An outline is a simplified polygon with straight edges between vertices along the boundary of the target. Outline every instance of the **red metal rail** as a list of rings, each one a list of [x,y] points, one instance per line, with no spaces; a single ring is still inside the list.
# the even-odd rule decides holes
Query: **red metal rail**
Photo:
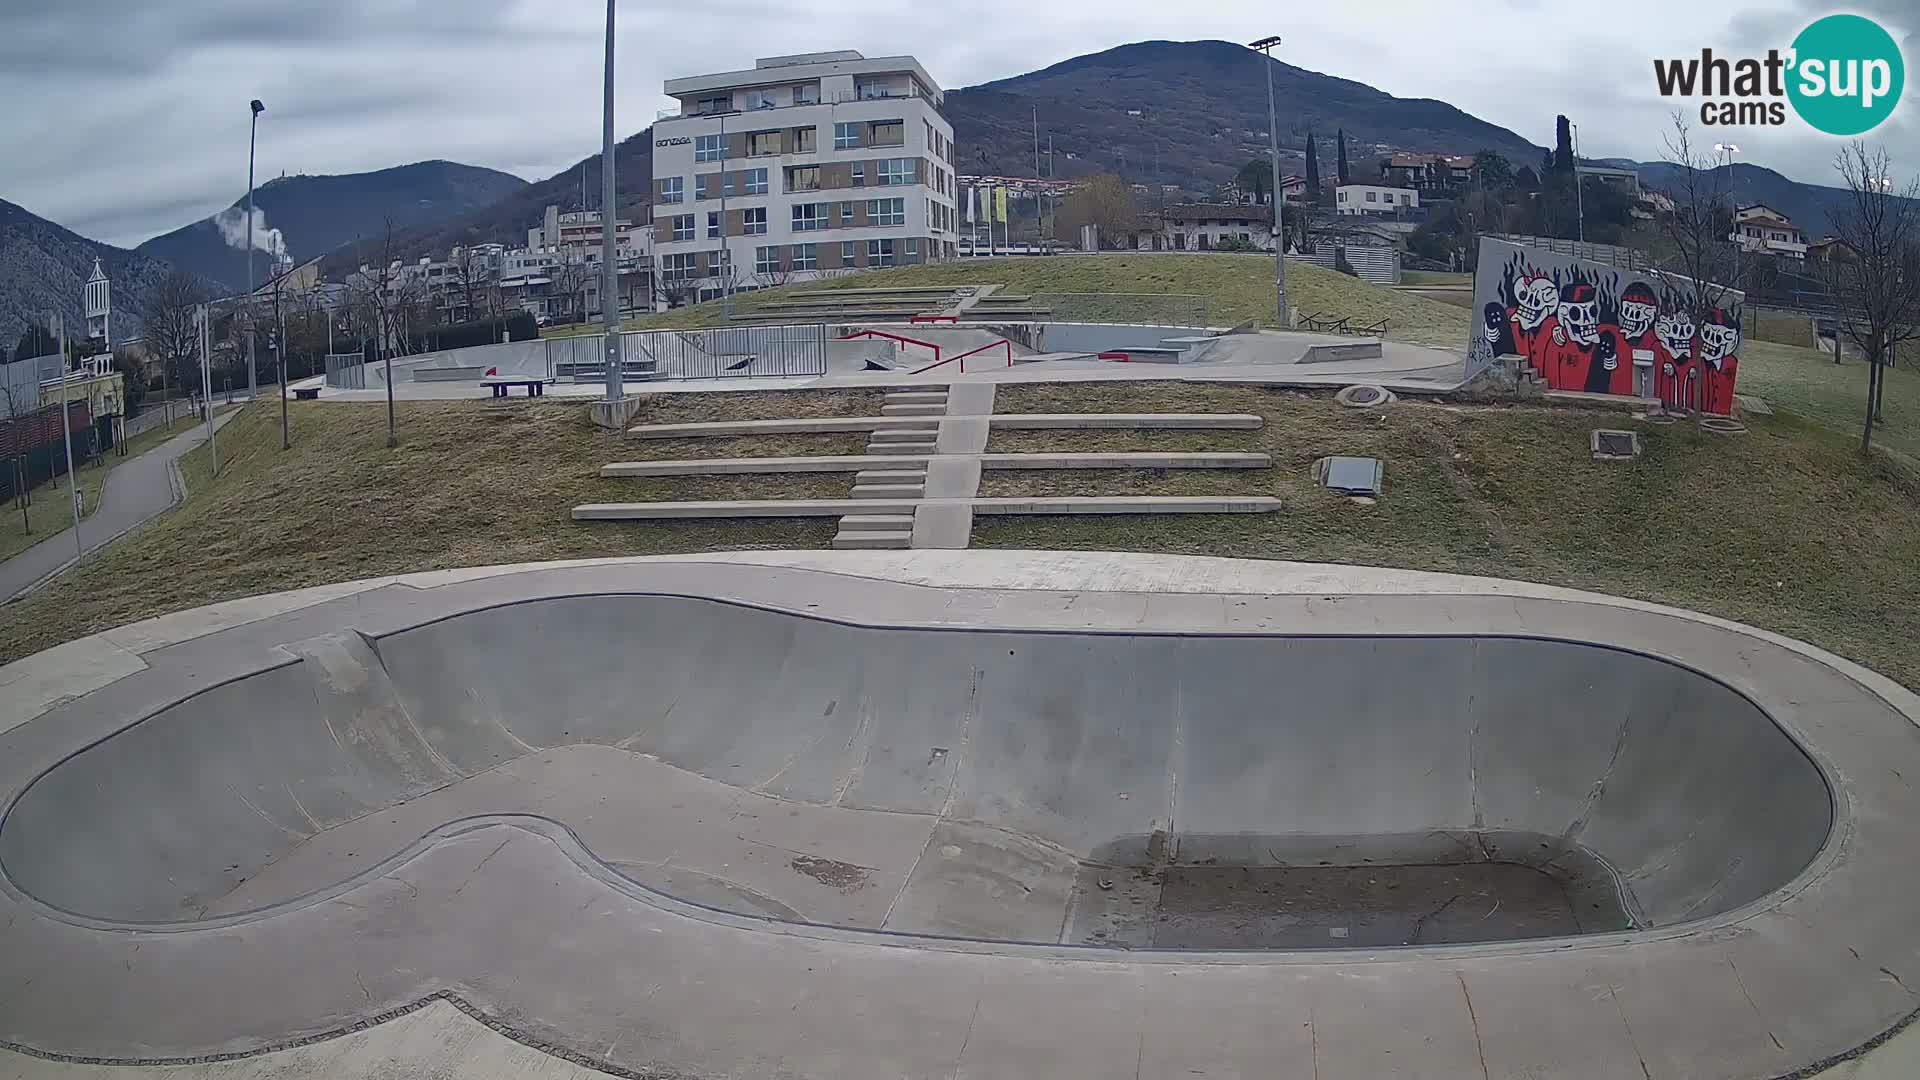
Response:
[[[915,345],[932,350],[935,366],[943,362],[941,359],[942,351],[940,346],[934,343],[906,337],[888,332],[874,329],[867,329],[839,337],[841,341],[865,338],[880,338],[911,345]]]
[[[933,323],[958,323],[960,317],[953,315],[916,314],[910,317],[910,324]]]

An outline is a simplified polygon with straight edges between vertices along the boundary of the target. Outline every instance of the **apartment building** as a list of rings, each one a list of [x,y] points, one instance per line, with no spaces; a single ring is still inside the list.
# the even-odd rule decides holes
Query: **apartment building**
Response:
[[[1777,255],[1795,259],[1805,259],[1808,251],[1807,237],[1798,226],[1783,214],[1761,203],[1736,208],[1734,233],[1728,238],[1741,246],[1744,251]]]
[[[1336,186],[1335,213],[1341,215],[1413,213],[1420,207],[1419,191],[1412,189],[1359,184]]]
[[[836,272],[953,259],[958,252],[952,127],[940,113],[944,93],[912,56],[869,58],[850,50],[758,59],[754,69],[666,80],[665,95],[679,100],[678,110],[654,124],[653,256],[656,271],[674,303],[720,295],[730,277],[734,291],[815,278]]]

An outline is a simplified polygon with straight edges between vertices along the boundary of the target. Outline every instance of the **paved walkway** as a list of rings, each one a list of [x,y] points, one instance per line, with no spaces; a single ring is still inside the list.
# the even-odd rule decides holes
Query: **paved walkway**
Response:
[[[171,463],[206,440],[206,425],[198,423],[154,449],[113,466],[106,479],[97,509],[80,523],[81,540],[88,552],[93,551],[172,506],[177,499],[169,474]],[[61,571],[75,560],[75,542],[72,528],[67,529],[0,563],[0,598],[15,599],[44,578]],[[225,425],[235,414],[231,411],[215,416],[216,431]],[[63,503],[66,488],[63,478],[57,485]]]

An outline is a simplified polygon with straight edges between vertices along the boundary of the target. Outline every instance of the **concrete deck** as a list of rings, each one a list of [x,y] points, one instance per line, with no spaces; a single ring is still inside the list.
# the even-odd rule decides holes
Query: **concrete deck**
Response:
[[[865,469],[895,468],[909,464],[923,466],[934,459],[931,455],[824,455],[792,457],[728,458],[617,462],[604,465],[599,474],[605,478],[748,474],[856,472]],[[1248,469],[1269,467],[1271,463],[1267,454],[1246,452],[1106,452],[1098,453],[994,453],[974,455],[983,470],[1200,469]]]
[[[1860,667],[1790,639],[1686,612],[1542,586],[1411,572],[1173,557],[1005,552],[749,552],[434,572],[253,598],[123,627],[0,669],[1,1040],[17,1051],[92,1060],[161,1062],[262,1053],[192,1075],[578,1075],[475,1033],[467,1016],[616,1074],[696,1076],[1400,1076],[1755,1080],[1835,1070],[1835,1079],[1913,1075],[1913,983],[1920,946],[1912,921],[1920,698]],[[1609,857],[1642,907],[1643,930],[1479,945],[1281,952],[1131,951],[1041,943],[1023,919],[1062,895],[1048,858],[1164,830],[1182,852],[1272,832],[1371,833],[1448,823],[1569,835]],[[18,1052],[0,1060],[15,1076],[97,1076]],[[1018,932],[983,941],[978,918]]]
[[[627,429],[630,437],[649,439],[748,436],[752,435],[872,432],[883,442],[915,442],[923,434],[930,436],[941,427],[941,417],[864,416],[718,421],[640,425]],[[1052,414],[1031,413],[1027,414],[997,414],[986,417],[987,423],[994,428],[1029,430],[1136,429],[1193,429],[1252,430],[1260,428],[1263,419],[1255,414],[1064,413]]]
[[[1268,513],[1280,510],[1284,504],[1275,498],[1244,496],[1106,496],[991,498],[957,496],[920,498],[922,488],[909,485],[884,485],[888,497],[829,499],[667,501],[580,504],[572,509],[573,520],[637,520],[818,517],[894,513],[928,503],[943,503],[968,507],[976,514],[1158,514],[1181,513]]]

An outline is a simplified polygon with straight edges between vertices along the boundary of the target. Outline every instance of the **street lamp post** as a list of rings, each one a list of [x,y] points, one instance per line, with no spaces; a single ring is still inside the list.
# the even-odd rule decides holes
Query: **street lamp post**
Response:
[[[254,203],[255,149],[257,130],[257,116],[264,111],[264,104],[257,98],[250,101],[251,118],[250,123],[248,183],[247,229],[247,317],[246,324],[248,339],[248,377],[249,399],[257,395],[257,379],[253,317],[254,264],[253,260],[254,242],[253,232],[255,209]]]
[[[69,415],[69,388],[71,384],[71,373],[67,368],[67,352],[63,318],[58,313],[50,312],[49,318],[56,332],[58,355],[60,363],[61,408],[63,438],[77,558],[84,555],[84,548],[80,534],[81,512],[81,497],[78,491],[72,449],[72,438]]]
[[[605,41],[602,184],[603,247],[601,289],[605,340],[604,387],[607,401],[615,401],[623,398],[623,387],[617,294],[616,213],[614,98],[615,0],[608,0]]]
[[[1270,142],[1272,217],[1272,237],[1275,255],[1275,297],[1278,326],[1286,330],[1290,325],[1285,283],[1285,236],[1282,219],[1283,198],[1281,192],[1277,137],[1277,120],[1272,75],[1271,49],[1281,44],[1282,39],[1277,35],[1260,38],[1247,46],[1263,55],[1269,111],[1269,138]]]
[[[1733,157],[1742,150],[1737,144],[1719,143],[1714,146],[1715,153],[1725,156],[1731,220],[1733,251],[1733,269],[1731,287],[1740,288],[1740,258],[1744,244],[1740,237],[1738,215],[1738,203],[1734,193],[1734,179],[1732,171]]]
[[[1573,156],[1572,166],[1576,189],[1577,239],[1579,243],[1585,243],[1584,230],[1584,216],[1583,181],[1580,174],[1579,131],[1577,124],[1570,124]]]

